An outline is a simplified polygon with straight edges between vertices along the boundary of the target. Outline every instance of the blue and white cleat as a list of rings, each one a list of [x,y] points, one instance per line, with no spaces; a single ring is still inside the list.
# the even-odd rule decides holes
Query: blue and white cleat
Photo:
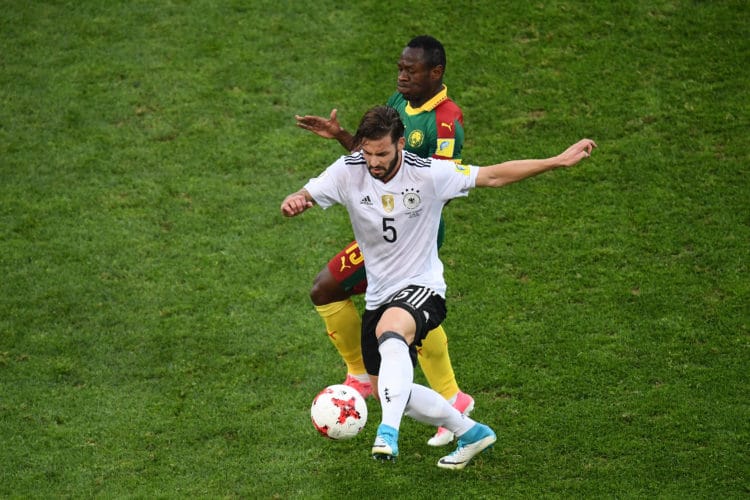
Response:
[[[481,423],[477,423],[467,432],[458,438],[458,445],[455,451],[439,460],[437,466],[441,468],[459,470],[464,468],[470,461],[474,457],[485,450],[491,447],[497,440],[496,435],[491,428]]]
[[[467,417],[474,410],[475,403],[474,399],[469,395],[459,391],[455,401],[455,402],[451,405]],[[442,446],[450,444],[454,439],[454,433],[443,427],[439,427],[435,435],[428,440],[428,445],[433,446]]]
[[[398,430],[390,426],[384,424],[380,424],[377,431],[377,435],[371,451],[372,457],[375,459],[386,461],[395,461],[398,454]]]

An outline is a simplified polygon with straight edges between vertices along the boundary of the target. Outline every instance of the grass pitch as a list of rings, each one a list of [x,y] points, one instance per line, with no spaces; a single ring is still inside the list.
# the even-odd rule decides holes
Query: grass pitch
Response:
[[[194,2],[0,2],[0,469],[0,496],[6,497],[487,498],[589,497],[740,498],[750,494],[748,421],[750,185],[747,100],[750,13],[746,2],[433,2],[429,9],[412,2]],[[295,128],[293,114],[326,114],[335,106],[345,127],[353,128],[361,114],[394,91],[398,53],[409,38],[426,32],[444,41],[448,54],[446,84],[466,115],[465,163],[486,164],[514,158],[550,156],[585,135],[601,146],[582,167],[548,174],[498,191],[477,191],[447,208],[448,239],[441,252],[449,285],[447,329],[458,382],[478,400],[474,415],[497,430],[499,443],[460,474],[436,469],[435,463],[445,452],[425,445],[432,430],[405,419],[396,466],[373,463],[368,454],[380,410],[370,401],[370,422],[360,438],[339,444],[318,438],[309,421],[309,401],[324,386],[342,380],[344,370],[306,296],[314,274],[352,236],[344,210],[314,211],[289,221],[279,215],[280,200],[343,153],[338,146]]]

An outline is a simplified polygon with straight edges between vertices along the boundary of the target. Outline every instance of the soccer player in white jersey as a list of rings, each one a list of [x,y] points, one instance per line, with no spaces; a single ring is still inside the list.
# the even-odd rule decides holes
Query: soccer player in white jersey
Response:
[[[458,437],[457,450],[437,461],[440,468],[461,469],[474,457],[497,441],[493,429],[462,414],[436,392],[413,382],[416,350],[429,331],[441,323],[446,315],[445,299],[446,285],[436,243],[442,207],[451,199],[465,196],[474,187],[500,187],[555,168],[572,166],[590,155],[597,144],[588,139],[582,139],[557,156],[540,160],[516,160],[485,167],[465,166],[446,160],[422,159],[404,150],[403,126],[397,112],[392,108],[381,106],[370,109],[364,116],[355,135],[358,151],[335,162],[318,177],[310,180],[301,190],[287,196],[281,206],[282,215],[294,217],[317,204],[324,208],[340,203],[346,207],[357,240],[367,263],[366,271],[368,283],[362,327],[362,351],[366,368],[381,405],[382,417],[372,449],[372,457],[392,461],[398,454],[398,431],[404,414],[429,425],[445,427]]]

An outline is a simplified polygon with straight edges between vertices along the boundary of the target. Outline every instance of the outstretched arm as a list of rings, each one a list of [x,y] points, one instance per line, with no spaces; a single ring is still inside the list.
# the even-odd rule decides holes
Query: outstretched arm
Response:
[[[337,110],[333,109],[328,119],[322,117],[309,115],[303,116],[295,115],[298,127],[308,130],[324,138],[331,139],[335,139],[350,153],[354,146],[354,137],[348,132],[341,127],[337,119]]]
[[[573,166],[583,159],[589,157],[591,153],[597,146],[593,140],[587,139],[582,139],[557,156],[539,160],[515,160],[480,168],[476,181],[476,187],[500,187],[556,168]]]
[[[286,197],[282,203],[281,208],[282,214],[287,217],[292,217],[300,214],[308,209],[313,207],[315,203],[309,192],[304,188],[296,192],[291,194]]]

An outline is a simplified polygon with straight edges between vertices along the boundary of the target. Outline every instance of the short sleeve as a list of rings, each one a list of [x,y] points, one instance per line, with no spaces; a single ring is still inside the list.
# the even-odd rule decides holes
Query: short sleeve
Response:
[[[478,171],[478,167],[460,164],[449,160],[438,160],[432,159],[433,179],[435,185],[435,190],[439,197],[445,201],[455,198],[467,196],[470,190],[475,187]]]
[[[327,208],[336,204],[344,204],[344,200],[343,193],[339,186],[346,185],[346,179],[348,172],[343,156],[331,165],[317,177],[311,179],[305,184],[304,189],[308,191],[317,204],[322,208]]]

